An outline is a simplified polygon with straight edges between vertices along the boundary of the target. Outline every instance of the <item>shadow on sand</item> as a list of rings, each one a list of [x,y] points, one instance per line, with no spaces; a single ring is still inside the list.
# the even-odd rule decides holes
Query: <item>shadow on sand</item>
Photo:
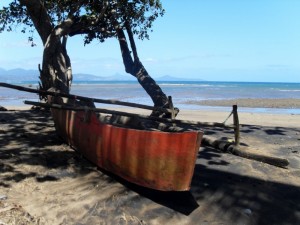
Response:
[[[226,156],[213,148],[201,148],[196,164],[190,192],[160,192],[141,187],[127,182],[122,179],[101,170],[110,176],[108,184],[118,182],[124,185],[126,191],[133,191],[144,197],[138,203],[142,205],[149,204],[149,199],[159,204],[158,209],[146,212],[148,217],[163,216],[165,212],[182,217],[195,224],[208,224],[212,223],[237,224],[300,224],[300,187],[296,186],[267,180],[252,176],[243,176],[243,165],[249,161],[242,159],[231,161],[233,156]],[[37,182],[56,181],[64,177],[76,177],[86,174],[94,170],[92,165],[72,151],[56,136],[49,112],[42,112],[36,113],[30,112],[17,115],[3,112],[0,116],[1,125],[0,130],[0,171],[1,175],[0,188],[8,188],[15,183],[20,182],[29,177],[35,177]],[[21,165],[38,165],[48,169],[58,169],[54,174],[40,174],[36,172],[28,172],[17,169]],[[277,135],[286,135],[282,128],[273,131],[269,129],[261,132]],[[257,168],[266,173],[270,173],[274,170],[282,170],[271,166]],[[72,166],[79,174],[68,173],[67,169]],[[255,132],[256,128],[248,127],[244,132]],[[128,207],[137,207],[132,203],[126,203]],[[94,180],[90,182],[98,182]]]

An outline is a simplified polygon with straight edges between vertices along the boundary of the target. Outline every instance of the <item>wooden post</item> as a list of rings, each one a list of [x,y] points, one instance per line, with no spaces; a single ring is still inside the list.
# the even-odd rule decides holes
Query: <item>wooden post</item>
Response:
[[[234,130],[235,136],[235,144],[237,147],[240,143],[240,127],[238,115],[237,108],[238,108],[237,105],[233,105],[233,111],[232,109],[233,115]]]
[[[172,97],[170,96],[168,96],[169,104],[169,108],[171,111],[171,118],[172,120],[175,119],[175,113],[173,104],[172,99]]]

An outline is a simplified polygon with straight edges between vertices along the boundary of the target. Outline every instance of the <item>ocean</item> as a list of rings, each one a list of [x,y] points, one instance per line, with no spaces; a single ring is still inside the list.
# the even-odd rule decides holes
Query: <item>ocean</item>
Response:
[[[277,99],[284,98],[293,98],[300,99],[300,83],[281,83],[259,82],[224,82],[202,81],[159,81],[158,83],[167,96],[172,96],[173,102],[175,106],[181,109],[204,110],[230,111],[230,107],[208,106],[203,106],[196,104],[191,104],[190,101],[231,99],[242,98],[252,98],[256,99],[265,98]],[[150,105],[153,105],[150,98],[139,84],[135,81],[80,81],[72,83],[71,94],[80,95],[94,98],[111,99]],[[24,100],[38,101],[38,97],[36,94],[28,93],[0,87],[0,105],[4,106],[18,106],[22,105]],[[239,111],[269,113],[300,114],[300,109],[257,108],[239,108]],[[37,82],[20,82],[18,85],[30,86],[37,89]],[[106,107],[102,105],[96,105],[99,107]]]

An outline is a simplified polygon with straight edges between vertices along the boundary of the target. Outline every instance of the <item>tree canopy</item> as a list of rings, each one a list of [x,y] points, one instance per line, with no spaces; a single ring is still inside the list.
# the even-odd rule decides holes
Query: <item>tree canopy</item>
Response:
[[[53,87],[68,94],[72,79],[71,61],[67,53],[66,43],[67,37],[82,34],[84,38],[84,44],[89,44],[91,41],[96,40],[103,42],[108,38],[114,37],[118,39],[126,72],[136,77],[139,82],[151,98],[155,106],[162,107],[167,107],[171,105],[168,98],[148,73],[139,59],[134,39],[134,35],[140,39],[149,39],[149,32],[151,32],[153,23],[157,17],[163,16],[164,12],[160,0],[55,0],[13,0],[7,7],[3,7],[0,11],[0,32],[21,29],[21,32],[30,34],[29,39],[34,47],[33,33],[36,29],[43,43],[44,47],[42,68],[40,68],[41,89],[47,90]],[[128,44],[125,33],[129,39],[129,44]]]
[[[29,40],[34,43],[32,33],[37,29],[44,43],[46,38],[43,34],[46,33],[49,35],[53,28],[59,26],[66,29],[63,33],[72,36],[78,34],[84,34],[84,43],[87,44],[96,39],[102,42],[107,38],[116,37],[117,29],[125,28],[125,24],[129,24],[134,35],[141,39],[149,38],[149,31],[152,31],[152,26],[155,19],[165,13],[162,7],[160,0],[116,0],[112,1],[104,0],[21,0],[14,0],[8,6],[4,7],[0,10],[0,32],[5,31],[11,31],[19,29],[24,33],[29,33]],[[46,25],[41,32],[38,23],[42,23]]]

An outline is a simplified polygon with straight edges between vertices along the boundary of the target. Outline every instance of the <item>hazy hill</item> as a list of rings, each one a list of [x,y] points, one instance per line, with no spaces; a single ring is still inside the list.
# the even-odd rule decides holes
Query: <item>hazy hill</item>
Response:
[[[85,74],[81,73],[79,74],[73,74],[74,80],[75,81],[123,81],[134,80],[136,79],[132,76],[128,74],[129,75],[124,75],[118,74],[118,73],[112,76],[98,76],[90,74]]]
[[[164,75],[166,76],[160,76],[162,77],[155,78],[155,80],[160,81],[203,81],[202,79],[198,79],[186,78],[176,77],[168,75]]]
[[[27,70],[19,68],[14,69],[10,70],[5,70],[1,68],[0,69],[0,81],[3,82],[14,82],[33,81],[38,81],[39,77],[39,71],[37,70]]]
[[[23,82],[38,82],[39,80],[39,71],[37,70],[28,70],[20,68],[13,69],[9,70],[6,70],[2,68],[0,68],[0,82],[12,82],[16,83]],[[73,80],[74,82],[79,81],[133,81],[137,79],[132,76],[133,75],[127,74],[124,75],[116,73],[115,75],[111,76],[97,76],[92,74],[88,74],[80,73],[78,74],[73,74]],[[191,79],[187,79],[175,77],[167,75],[168,76],[157,77],[159,78],[153,78],[157,81],[180,81],[193,80]]]

